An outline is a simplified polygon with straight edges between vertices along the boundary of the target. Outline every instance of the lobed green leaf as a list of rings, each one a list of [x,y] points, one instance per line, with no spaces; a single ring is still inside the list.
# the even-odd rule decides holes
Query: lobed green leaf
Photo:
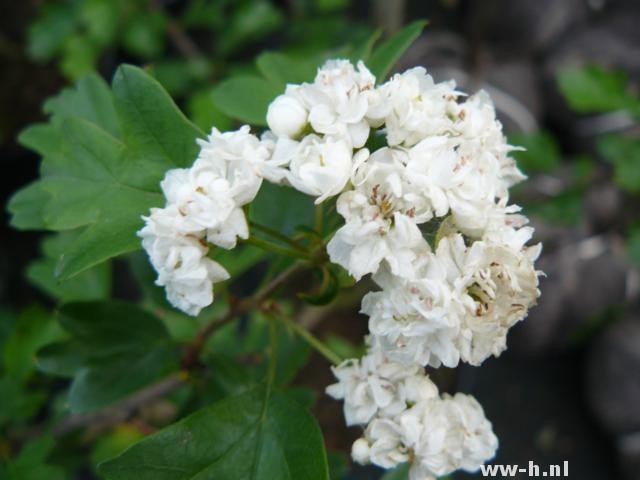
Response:
[[[427,22],[423,20],[417,20],[408,25],[377,47],[373,52],[368,62],[368,67],[372,73],[376,76],[378,83],[384,81],[391,69],[409,47],[421,34]]]
[[[271,392],[270,387],[262,385],[239,395],[224,399],[191,415],[132,446],[121,455],[100,465],[98,470],[108,480],[250,480],[329,480],[327,460],[319,427],[314,418],[297,402],[280,393]]]

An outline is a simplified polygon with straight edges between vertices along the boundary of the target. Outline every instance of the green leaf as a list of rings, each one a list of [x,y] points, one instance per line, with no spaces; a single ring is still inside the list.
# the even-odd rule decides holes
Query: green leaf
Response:
[[[632,193],[640,193],[640,138],[635,137],[611,134],[603,137],[598,142],[598,150],[604,158],[614,166],[614,181],[622,189]]]
[[[370,57],[374,47],[376,43],[382,35],[383,31],[380,27],[372,33],[367,37],[365,41],[355,47],[353,52],[351,55],[351,59],[353,62],[357,62],[361,60],[366,63],[368,63]]]
[[[348,457],[344,452],[330,450],[326,453],[328,453],[328,460],[330,472],[330,476],[331,480],[346,480],[350,469]]]
[[[636,113],[640,113],[640,100],[627,92],[627,77],[623,71],[608,71],[597,65],[591,65],[584,67],[573,67],[562,70],[558,76],[558,84],[561,92],[571,107],[576,111],[585,113],[594,112],[605,112],[624,109],[630,110]]]
[[[215,103],[222,112],[234,119],[256,126],[266,126],[266,114],[269,103],[282,92],[280,87],[262,78],[255,76],[236,76],[224,81],[214,88],[212,95]]]
[[[46,228],[46,224],[43,218],[43,211],[49,200],[49,194],[44,190],[43,185],[40,181],[35,181],[22,188],[12,196],[7,207],[8,210],[11,215],[11,225],[17,229],[26,230],[40,230]]]
[[[409,476],[409,472],[410,464],[406,463],[386,472],[383,476],[381,480],[408,480]]]
[[[146,12],[142,15],[137,15],[130,20],[124,27],[121,40],[124,47],[132,54],[140,57],[144,59],[148,59],[156,57],[161,54],[164,48],[164,43],[167,19],[159,10],[152,12]]]
[[[510,135],[509,141],[512,145],[525,148],[527,150],[521,151],[517,150],[510,153],[517,161],[519,167],[526,173],[547,172],[559,167],[561,155],[559,146],[555,138],[550,132],[543,131],[528,134],[522,133],[515,133]]]
[[[250,2],[237,2],[237,6],[233,10],[231,16],[224,15],[227,20],[223,34],[218,36],[217,41],[217,47],[221,53],[225,56],[235,51],[244,45],[255,40],[260,40],[264,41],[265,36],[279,28],[283,24],[285,19],[281,11],[272,4],[272,2],[263,0],[257,0]]]
[[[43,110],[52,117],[53,123],[60,125],[66,118],[75,117],[83,119],[100,127],[118,139],[121,134],[112,94],[107,83],[98,75],[93,72],[79,79],[73,87],[65,88],[60,94],[47,100],[44,104]],[[21,143],[29,147],[34,148],[29,143],[25,143],[21,137]],[[41,151],[35,148],[40,154],[45,155],[48,149]]]
[[[104,299],[108,297],[111,287],[111,266],[105,263],[97,266],[63,282],[56,281],[54,272],[60,256],[74,241],[77,235],[72,232],[63,232],[59,234],[47,237],[42,241],[41,246],[44,257],[31,262],[27,267],[26,275],[30,282],[52,298],[61,303],[75,301]]]
[[[3,465],[0,465],[0,477],[4,480],[65,480],[66,476],[65,472],[61,467],[50,465],[46,463],[48,457],[55,444],[53,439],[49,436],[45,435],[30,442],[24,446],[16,458]]]
[[[365,346],[361,343],[356,345],[347,339],[335,333],[329,333],[324,339],[325,346],[342,358],[359,358],[365,354]]]
[[[542,201],[531,204],[527,206],[527,212],[532,216],[537,216],[550,223],[565,225],[575,225],[579,222],[583,212],[583,203],[584,193],[582,189],[578,188],[572,188]]]
[[[107,302],[81,302],[67,304],[60,309],[59,321],[71,337],[68,341],[52,345],[38,352],[39,367],[43,370],[58,374],[70,374],[74,376],[69,395],[69,407],[74,412],[85,412],[106,406],[177,370],[177,351],[165,327],[156,317],[134,305],[121,302],[111,301]]]
[[[256,64],[260,72],[264,77],[282,90],[280,93],[284,92],[284,87],[289,83],[293,83],[297,84],[305,82],[312,82],[315,76],[318,66],[318,59],[314,58],[293,58],[278,52],[263,52],[256,60]]]
[[[154,167],[155,172],[150,179],[156,180],[160,171],[163,173],[170,168],[190,166],[198,154],[199,149],[195,138],[201,138],[205,135],[185,117],[159,83],[141,69],[130,65],[122,65],[114,75],[113,86],[117,109],[124,134],[125,144],[132,155],[136,158],[137,174],[146,168]]]
[[[212,89],[208,89],[198,92],[189,97],[187,109],[190,117],[194,123],[200,127],[204,131],[210,131],[213,126],[219,129],[217,130],[223,131],[232,129],[233,125],[232,119],[222,112],[216,105],[213,99]]]
[[[240,395],[224,399],[170,426],[134,445],[118,457],[100,465],[99,470],[107,480],[184,480],[197,478],[203,480],[274,480],[328,480],[328,466],[321,433],[316,421],[301,405],[282,394],[272,392],[268,386],[259,386]]]
[[[43,403],[47,401],[48,392],[38,390],[33,387],[28,388],[12,377],[6,376],[0,378],[0,399],[2,399],[2,408],[0,408],[0,427],[17,422],[27,420],[34,416]],[[0,475],[0,478],[5,478]]]
[[[298,226],[302,225],[307,226],[313,225],[314,213],[313,198],[289,187],[279,186],[268,183],[263,185],[251,206],[249,218],[255,222],[269,227],[287,235],[293,234]]]
[[[62,331],[49,312],[39,307],[32,307],[24,311],[17,319],[3,349],[3,358],[5,370],[7,375],[21,382],[26,381],[36,369],[36,351],[47,344],[60,339],[62,335]]]
[[[65,5],[56,5],[48,3],[43,6],[42,12],[38,19],[30,24],[28,32],[28,52],[30,57],[35,60],[41,62],[50,60],[58,53],[65,41],[74,31],[74,19],[71,10]]]
[[[384,81],[391,69],[409,47],[421,34],[427,22],[423,20],[417,20],[407,26],[377,47],[373,52],[368,62],[368,67],[375,76],[379,83]]]
[[[245,371],[244,373],[249,376],[243,381],[248,385],[265,376],[267,369],[267,352],[269,348],[269,320],[262,315],[256,314],[251,316],[246,326],[242,331],[238,330],[237,325],[231,324],[221,329],[207,344],[207,352],[212,352],[214,356],[225,355],[229,358],[236,358],[242,355],[256,357],[253,367],[253,372]],[[277,338],[278,348],[276,361],[275,384],[280,386],[290,383],[298,372],[306,363],[311,352],[310,347],[293,332],[278,324]]]
[[[100,463],[122,453],[125,449],[144,438],[144,434],[136,426],[129,424],[122,424],[117,426],[110,432],[100,437],[94,445],[91,455],[91,461],[92,465],[96,466]]]
[[[100,47],[91,39],[79,33],[74,33],[65,40],[62,50],[62,55],[58,65],[60,70],[64,76],[71,80],[75,80],[95,69],[100,52]]]
[[[114,97],[98,76],[90,76],[80,81],[75,89],[67,90],[46,104],[45,110],[53,115],[49,125],[26,131],[21,139],[43,155],[42,178],[16,194],[8,205],[15,225],[24,228],[45,228],[51,230],[66,230],[84,227],[73,243],[66,248],[56,271],[60,279],[66,279],[115,256],[141,248],[136,232],[142,225],[141,216],[154,206],[161,206],[164,202],[158,184],[168,169],[191,164],[198,152],[196,138],[204,135],[186,119],[157,81],[138,68],[124,65],[116,72],[113,84]]]

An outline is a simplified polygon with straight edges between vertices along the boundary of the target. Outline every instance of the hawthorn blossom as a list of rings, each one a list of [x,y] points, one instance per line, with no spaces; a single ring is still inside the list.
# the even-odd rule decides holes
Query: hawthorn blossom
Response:
[[[145,218],[146,225],[138,234],[142,239],[142,245],[149,255],[150,260],[158,275],[156,284],[165,287],[169,302],[184,312],[196,316],[200,310],[213,302],[213,284],[229,279],[229,273],[220,265],[206,256],[208,249],[198,236],[176,234],[175,224],[176,218],[180,222],[181,215],[175,206],[171,206],[164,209],[152,209],[150,216]]]
[[[332,370],[339,382],[329,386],[325,391],[332,397],[338,399],[344,399],[344,411],[347,425],[367,424],[374,416],[392,416],[400,413],[405,410],[407,405],[437,394],[437,389],[430,379],[422,374],[423,369],[417,365],[407,366],[387,359],[381,350],[377,349],[374,345],[363,358],[346,360]]]
[[[473,365],[478,365],[491,355],[498,356],[506,347],[506,337],[509,329],[518,322],[525,318],[530,308],[534,305],[540,293],[538,289],[538,273],[533,264],[540,251],[540,247],[525,247],[521,250],[516,250],[508,246],[477,241],[467,247],[461,234],[441,239],[435,255],[446,265],[448,280],[454,288],[454,302],[460,321],[460,332],[457,342],[461,359]]]
[[[423,223],[431,214],[423,196],[410,183],[403,164],[397,157],[405,155],[402,151],[384,148],[375,152],[359,167],[354,175],[355,189],[342,193],[337,202],[337,210],[347,222],[335,234],[326,247],[332,262],[342,265],[357,280],[369,273],[375,273],[384,260],[395,275],[410,277],[414,274],[414,263],[419,256],[430,249],[418,227],[418,222]]]
[[[348,142],[343,139],[334,139],[330,137],[324,139],[316,135],[307,135],[291,153],[288,178],[290,184],[300,191],[317,197],[316,203],[320,203],[329,197],[337,195],[344,189],[352,174],[353,165],[352,150]],[[364,149],[358,152],[359,157],[368,156],[368,152]]]
[[[343,400],[346,424],[364,426],[364,435],[352,445],[353,460],[389,468],[410,461],[410,480],[431,480],[459,469],[474,471],[495,454],[498,442],[478,402],[468,395],[441,395],[423,368],[454,367],[461,361],[476,365],[504,350],[509,329],[524,318],[540,294],[535,264],[541,245],[528,246],[533,233],[519,207],[509,203],[509,188],[526,178],[518,169],[489,96],[483,91],[467,97],[451,82],[436,83],[422,66],[397,74],[381,85],[361,61],[330,60],[320,67],[313,82],[289,85],[268,107],[266,118],[269,129],[258,139],[246,126],[225,134],[214,128],[206,140],[198,140],[201,150],[192,167],[168,171],[161,185],[167,203],[163,209],[153,209],[139,235],[171,303],[192,316],[213,301],[213,284],[229,277],[225,269],[208,257],[210,244],[230,250],[250,234],[243,207],[255,199],[264,180],[290,186],[322,203],[337,195],[336,210],[344,221],[326,246],[330,261],[342,266],[356,281],[370,273],[377,288],[363,297],[361,312],[368,316],[367,352],[361,359],[348,359],[332,369],[338,381],[325,389],[331,397]]]

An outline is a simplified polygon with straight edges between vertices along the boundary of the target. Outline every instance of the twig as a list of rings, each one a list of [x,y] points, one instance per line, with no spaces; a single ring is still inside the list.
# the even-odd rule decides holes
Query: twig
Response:
[[[280,288],[284,283],[301,270],[303,263],[296,263],[282,272],[263,288],[251,296],[231,303],[230,308],[222,318],[213,321],[209,323],[199,332],[191,343],[187,346],[182,362],[182,367],[188,370],[193,368],[197,365],[199,356],[206,342],[210,335],[223,326],[231,321],[236,317],[257,307]]]
[[[198,47],[184,31],[180,25],[169,15],[167,14],[167,18],[166,29],[168,37],[177,50],[183,55],[188,58],[202,58],[203,54]],[[160,0],[150,0],[149,4],[152,9],[155,10],[164,12],[164,8]]]
[[[111,425],[125,420],[137,411],[140,407],[157,400],[165,396],[174,391],[185,383],[188,377],[188,372],[181,371],[173,374],[153,384],[148,386],[113,405],[104,409],[95,412],[80,414],[75,414],[67,417],[54,426],[52,434],[56,437],[60,437],[74,430],[91,425]]]
[[[209,336],[221,327],[231,321],[237,316],[259,306],[293,276],[301,270],[303,263],[296,263],[276,276],[271,282],[252,296],[236,301],[222,318],[213,321],[208,324],[198,333],[193,341],[188,345],[182,360],[182,370],[146,387],[126,398],[102,410],[90,413],[70,415],[53,427],[53,436],[60,437],[74,430],[91,425],[109,426],[125,420],[135,413],[140,407],[160,399],[185,384],[191,370],[197,366],[199,356]]]
[[[339,365],[343,359],[330,349],[306,328],[296,322],[280,309],[272,308],[271,315],[277,319],[283,320],[281,321],[290,328],[318,352],[322,355],[331,363],[335,365]]]
[[[286,247],[255,236],[251,236],[245,240],[242,240],[242,243],[255,246],[256,247],[268,251],[286,256],[297,258],[302,258],[304,259],[309,258],[308,252]]]
[[[293,248],[299,250],[303,252],[307,252],[304,246],[301,245],[296,241],[283,234],[276,230],[269,227],[253,221],[249,222],[251,227],[266,234],[289,245]]]

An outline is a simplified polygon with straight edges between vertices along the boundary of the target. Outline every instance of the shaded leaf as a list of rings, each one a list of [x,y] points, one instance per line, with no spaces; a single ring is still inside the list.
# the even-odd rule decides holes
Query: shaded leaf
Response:
[[[604,158],[614,166],[614,181],[622,189],[632,193],[636,193],[640,192],[640,138],[620,135],[612,135],[603,136],[598,143],[598,150]]]
[[[64,282],[57,281],[54,274],[59,258],[65,250],[75,239],[76,235],[71,232],[64,232],[47,237],[42,241],[41,246],[43,257],[33,261],[27,266],[26,275],[30,282],[51,297],[61,303],[75,301],[104,299],[108,297],[111,289],[111,266],[105,263],[88,270]]]
[[[293,234],[299,225],[313,226],[314,212],[313,198],[289,187],[275,185],[268,183],[263,185],[251,206],[250,213],[250,220],[260,224],[268,226],[287,235]]]
[[[257,76],[238,76],[227,79],[214,88],[212,95],[216,105],[220,110],[231,118],[257,126],[266,126],[266,114],[269,103],[282,92],[279,86]]]
[[[224,399],[137,443],[118,457],[100,465],[99,470],[108,480],[184,480],[196,478],[204,480],[260,480],[328,480],[327,461],[320,430],[315,420],[302,406],[280,393],[274,393],[266,386],[259,386],[240,395]]]
[[[604,112],[624,109],[628,109],[638,114],[640,113],[640,101],[627,91],[627,76],[622,70],[608,71],[597,65],[592,65],[584,67],[573,67],[562,70],[558,76],[558,84],[561,92],[571,107],[577,111],[586,113],[593,112]]]
[[[421,34],[427,22],[423,20],[417,20],[408,25],[377,47],[373,52],[368,62],[368,66],[370,70],[376,77],[378,83],[383,82],[392,68],[402,55],[409,47]]]
[[[54,441],[50,436],[45,435],[30,442],[24,446],[16,458],[0,466],[0,477],[4,480],[65,480],[66,476],[65,471],[61,467],[47,464],[47,459],[54,445]]]
[[[381,480],[409,480],[409,470],[410,466],[407,462],[397,467],[386,472],[383,476]]]
[[[69,341],[51,345],[38,353],[39,367],[51,373],[74,376],[69,396],[69,408],[76,413],[98,409],[114,402],[177,370],[177,351],[164,325],[154,316],[134,305],[116,301],[105,302],[81,302],[67,304],[60,309],[59,321],[71,337]]]
[[[519,167],[526,173],[548,172],[556,168],[560,165],[560,148],[554,136],[550,132],[540,131],[531,134],[519,133],[510,134],[509,141],[512,145],[525,148],[525,151],[517,150],[510,153],[517,161]]]
[[[52,230],[64,230],[85,227],[65,250],[56,271],[61,279],[66,279],[115,256],[140,248],[140,243],[135,234],[142,224],[141,216],[153,206],[161,206],[164,202],[158,184],[168,169],[191,164],[199,151],[195,139],[203,134],[186,119],[159,84],[141,69],[126,65],[118,68],[113,83],[113,96],[99,76],[89,76],[79,82],[76,88],[67,90],[46,104],[46,111],[52,115],[50,123],[29,129],[22,135],[22,141],[43,155],[42,178],[16,194],[10,202],[9,209],[13,216],[13,224],[22,228],[44,228]]]
[[[51,314],[42,308],[38,307],[32,307],[22,312],[15,322],[12,330],[5,343],[3,351],[3,359],[6,374],[20,382],[24,382],[36,370],[36,351],[47,344],[60,339],[63,333],[60,327],[54,320]]]
[[[318,66],[318,59],[314,58],[292,58],[284,54],[277,52],[263,52],[256,60],[256,64],[261,74],[268,80],[281,89],[280,93],[284,93],[284,87],[289,83],[297,84],[305,82],[312,82],[315,76]]]

